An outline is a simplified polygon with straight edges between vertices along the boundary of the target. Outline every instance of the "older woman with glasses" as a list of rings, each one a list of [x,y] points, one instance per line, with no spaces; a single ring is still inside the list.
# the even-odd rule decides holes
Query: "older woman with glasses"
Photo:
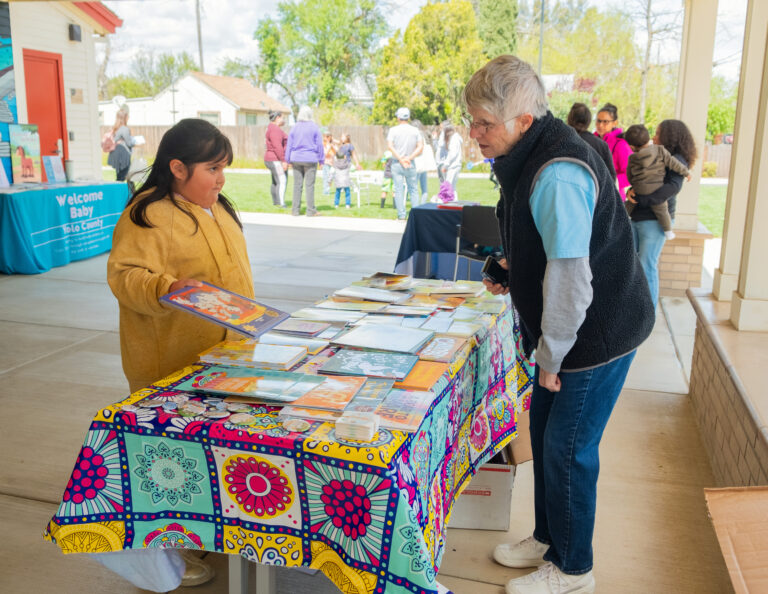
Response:
[[[612,155],[619,189],[622,199],[625,199],[626,191],[630,184],[626,175],[629,157],[632,153],[632,149],[623,137],[623,131],[618,125],[618,111],[615,105],[607,103],[600,108],[597,115],[595,136],[599,137],[607,143]]]
[[[530,427],[534,475],[535,528],[533,535],[517,543],[499,545],[493,554],[498,563],[517,568],[541,566],[535,573],[508,582],[507,593],[594,592],[592,546],[599,465],[598,446],[637,348],[652,331],[654,312],[644,274],[634,250],[631,227],[615,185],[603,161],[567,126],[548,111],[544,86],[529,64],[509,55],[495,58],[473,75],[462,93],[470,120],[470,136],[476,140],[484,157],[494,159],[493,168],[502,189],[497,209],[505,259],[501,263],[508,271],[506,286],[484,281],[490,293],[510,295],[521,320],[524,350],[536,358],[535,380],[530,410]]]

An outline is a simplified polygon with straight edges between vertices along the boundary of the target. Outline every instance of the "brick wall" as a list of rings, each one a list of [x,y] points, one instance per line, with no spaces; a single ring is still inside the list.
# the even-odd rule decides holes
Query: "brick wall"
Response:
[[[702,281],[704,242],[713,236],[702,226],[698,232],[686,231],[676,231],[676,237],[672,240],[665,242],[659,263],[659,288],[661,296],[685,296],[685,291],[690,287],[701,287]]]
[[[743,486],[768,485],[768,435],[762,431],[756,421],[757,416],[742,385],[724,353],[716,336],[709,330],[708,323],[700,317],[697,321],[690,387],[690,396],[697,424],[718,486]]]

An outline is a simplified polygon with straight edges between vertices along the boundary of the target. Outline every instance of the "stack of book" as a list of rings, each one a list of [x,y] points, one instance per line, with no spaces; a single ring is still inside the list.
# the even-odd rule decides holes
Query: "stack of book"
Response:
[[[308,351],[305,346],[284,346],[248,341],[225,341],[201,353],[199,357],[202,362],[216,364],[242,366],[274,370],[288,370],[307,356]]]

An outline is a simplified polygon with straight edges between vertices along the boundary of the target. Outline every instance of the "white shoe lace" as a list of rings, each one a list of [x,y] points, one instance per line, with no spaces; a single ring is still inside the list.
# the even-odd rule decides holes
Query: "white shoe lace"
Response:
[[[553,577],[556,583],[559,581],[555,566],[550,562],[545,564],[535,571],[530,574],[514,580],[515,585],[531,584],[546,581],[549,586],[553,586]]]

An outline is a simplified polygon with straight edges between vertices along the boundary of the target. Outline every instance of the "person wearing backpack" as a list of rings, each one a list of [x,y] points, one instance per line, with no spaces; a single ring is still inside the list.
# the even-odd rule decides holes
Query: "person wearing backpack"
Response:
[[[132,149],[136,143],[134,137],[131,136],[130,131],[127,125],[128,114],[128,110],[124,107],[117,112],[115,121],[111,133],[111,144],[109,138],[106,134],[102,142],[102,149],[109,153],[107,163],[116,170],[116,181],[125,181],[131,163]]]

